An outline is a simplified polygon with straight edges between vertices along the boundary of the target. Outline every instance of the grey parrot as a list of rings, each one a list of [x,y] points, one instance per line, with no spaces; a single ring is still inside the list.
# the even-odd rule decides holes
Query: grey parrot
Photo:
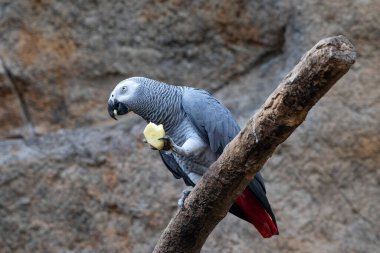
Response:
[[[163,124],[166,135],[164,139],[168,150],[160,150],[159,153],[164,163],[176,179],[183,179],[187,186],[194,186],[213,162],[220,156],[228,143],[239,133],[240,129],[231,112],[214,97],[204,90],[183,86],[176,86],[142,77],[133,77],[119,82],[111,93],[108,102],[108,111],[110,116],[115,119],[119,115],[124,115],[131,111],[141,116],[144,120],[158,124]],[[238,196],[230,209],[231,213],[253,224],[264,238],[268,238],[274,235],[278,235],[278,230],[276,220],[266,195],[266,191],[262,175],[258,172],[240,196]],[[182,206],[189,191],[184,191],[178,205]]]

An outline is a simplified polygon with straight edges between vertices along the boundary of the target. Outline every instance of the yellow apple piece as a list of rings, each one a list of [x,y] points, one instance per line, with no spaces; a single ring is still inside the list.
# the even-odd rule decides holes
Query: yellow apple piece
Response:
[[[165,136],[165,132],[162,124],[158,125],[154,124],[155,123],[150,122],[145,128],[143,133],[147,142],[152,146],[157,149],[160,150],[162,150],[164,146],[164,141],[159,139],[164,137]]]

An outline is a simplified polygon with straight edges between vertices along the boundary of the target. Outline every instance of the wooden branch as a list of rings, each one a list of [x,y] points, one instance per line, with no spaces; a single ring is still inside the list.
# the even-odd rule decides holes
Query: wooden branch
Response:
[[[161,236],[154,250],[155,253],[162,252],[185,253],[199,252],[208,236],[220,220],[224,218],[233,202],[246,186],[256,173],[260,170],[279,144],[285,141],[288,137],[304,120],[308,112],[314,105],[349,69],[355,61],[356,55],[353,45],[343,36],[338,36],[324,39],[319,42],[303,56],[301,60],[286,77],[266,101],[257,114],[249,120],[246,126],[227,147],[219,158],[208,170],[186,200],[185,208],[177,212]]]

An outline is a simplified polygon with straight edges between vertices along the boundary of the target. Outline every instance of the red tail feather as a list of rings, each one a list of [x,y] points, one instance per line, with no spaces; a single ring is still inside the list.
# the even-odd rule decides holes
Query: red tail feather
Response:
[[[236,198],[235,202],[243,211],[249,222],[252,223],[264,238],[269,238],[274,235],[278,234],[278,231],[274,223],[269,215],[257,199],[253,194],[248,187],[247,187],[240,196]]]

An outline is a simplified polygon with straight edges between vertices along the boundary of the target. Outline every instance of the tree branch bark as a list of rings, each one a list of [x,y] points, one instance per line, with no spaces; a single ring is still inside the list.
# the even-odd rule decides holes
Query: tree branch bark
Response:
[[[303,56],[301,60],[285,78],[260,109],[258,113],[249,120],[246,126],[233,140],[226,148],[221,156],[208,170],[186,200],[185,208],[177,212],[166,228],[154,249],[154,253],[165,252],[185,253],[199,252],[208,236],[220,220],[224,218],[235,199],[239,195],[256,173],[260,170],[279,144],[285,141],[288,137],[304,120],[308,112],[315,104],[349,69],[355,61],[356,55],[353,45],[343,36],[339,36],[324,39],[319,42]]]

